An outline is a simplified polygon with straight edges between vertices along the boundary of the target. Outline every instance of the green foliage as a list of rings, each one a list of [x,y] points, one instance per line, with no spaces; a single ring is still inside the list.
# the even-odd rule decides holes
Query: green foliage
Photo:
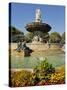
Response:
[[[37,78],[40,80],[44,79],[47,80],[51,77],[51,74],[55,72],[55,68],[51,65],[53,64],[49,64],[47,61],[47,59],[44,60],[37,66],[36,67],[34,70],[34,74],[35,73]]]
[[[25,36],[21,34],[17,35],[15,35],[11,37],[11,42],[17,42],[15,43],[21,42],[25,40]]]
[[[9,29],[9,35],[10,39],[9,37],[9,42],[16,42],[20,41],[24,39],[24,33],[16,28],[17,27],[10,26]]]
[[[50,34],[50,42],[53,43],[60,43],[61,39],[61,37],[59,33],[55,32],[54,32]]]
[[[32,42],[33,36],[34,38],[34,33],[28,32],[25,36],[27,42]]]
[[[64,44],[65,44],[65,31],[62,35],[61,43]]]
[[[9,33],[12,35],[24,34],[24,33],[16,28],[17,27],[10,26],[9,29]]]

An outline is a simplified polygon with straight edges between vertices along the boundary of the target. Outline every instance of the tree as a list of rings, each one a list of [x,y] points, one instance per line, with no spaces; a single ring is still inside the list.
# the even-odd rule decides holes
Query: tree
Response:
[[[15,35],[11,37],[11,42],[17,42],[15,43],[21,42],[25,40],[25,36],[21,34],[17,34],[19,35]]]
[[[23,38],[24,40],[24,33],[16,28],[17,27],[11,26],[9,26],[9,42],[17,42],[22,40]]]
[[[25,36],[27,42],[32,42],[33,36],[34,38],[34,33],[32,32],[28,32]]]
[[[47,31],[45,34],[45,32],[42,34],[43,42],[47,43],[45,42],[49,41],[49,33]]]
[[[9,33],[12,35],[25,34],[23,32],[19,30],[15,27],[13,26],[9,26]]]
[[[55,32],[54,32],[50,34],[50,42],[53,43],[60,43],[61,39],[61,37],[59,33]]]
[[[64,44],[65,44],[65,31],[62,35],[61,43]]]

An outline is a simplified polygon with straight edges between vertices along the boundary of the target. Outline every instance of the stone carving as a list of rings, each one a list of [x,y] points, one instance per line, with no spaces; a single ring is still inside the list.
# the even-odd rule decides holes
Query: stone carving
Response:
[[[34,36],[33,41],[38,42],[43,42],[43,39],[38,35],[39,36]]]
[[[31,53],[34,51],[32,50],[28,47],[26,45],[26,41],[22,42],[19,42],[17,45],[17,50],[16,48],[17,52],[19,52],[23,51],[24,52],[24,56],[30,56],[30,52]]]
[[[36,9],[36,13],[35,22],[41,22],[41,13],[40,9]]]
[[[33,41],[39,41],[39,37],[38,36],[34,36]]]

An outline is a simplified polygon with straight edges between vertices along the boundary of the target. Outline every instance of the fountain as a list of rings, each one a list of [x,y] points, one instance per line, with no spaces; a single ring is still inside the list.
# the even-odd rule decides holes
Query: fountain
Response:
[[[25,27],[27,31],[35,34],[35,35],[32,40],[32,43],[28,44],[29,47],[34,50],[43,50],[48,48],[48,46],[44,43],[44,39],[41,34],[46,33],[47,33],[51,30],[51,26],[46,23],[43,23],[41,17],[41,13],[40,9],[36,9],[35,21],[27,24],[26,25]],[[48,36],[46,36],[45,38],[46,44],[48,41],[48,39],[46,39],[50,37]]]

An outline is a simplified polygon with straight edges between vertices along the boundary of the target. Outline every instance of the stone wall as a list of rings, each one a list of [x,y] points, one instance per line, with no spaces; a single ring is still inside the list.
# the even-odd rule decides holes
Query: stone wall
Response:
[[[10,47],[12,50],[17,48],[17,43],[12,43],[11,42]]]
[[[45,44],[39,43],[41,44],[27,44],[27,46],[31,49],[37,51],[35,50],[39,51],[44,50],[46,50],[50,47],[46,44]]]
[[[41,51],[51,49],[49,50],[53,49],[51,50],[57,49],[61,49],[61,48],[60,44],[54,43],[50,44],[50,45],[46,43],[32,44],[34,43],[27,43],[26,45],[31,49],[35,51],[37,51],[35,50],[39,51],[43,50]],[[11,43],[11,49],[16,49],[17,47],[17,43]]]

